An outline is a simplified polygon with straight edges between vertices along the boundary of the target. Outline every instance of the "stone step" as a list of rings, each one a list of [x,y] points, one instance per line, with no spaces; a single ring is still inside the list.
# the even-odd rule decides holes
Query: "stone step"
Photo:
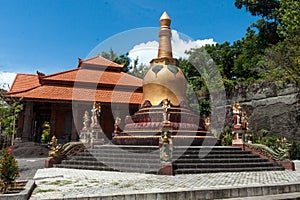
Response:
[[[91,150],[104,149],[112,150],[116,149],[129,150],[148,151],[158,150],[159,149],[158,146],[142,146],[126,145],[95,145],[93,149],[89,149]]]
[[[103,149],[107,148],[109,149],[118,148],[127,149],[140,149],[138,148],[147,149],[156,149],[159,147],[157,146],[148,146],[142,145],[144,146],[134,145],[118,145],[110,144],[106,144],[104,145],[94,145],[94,149],[100,148]],[[229,150],[236,149],[241,149],[240,147],[226,146],[176,146],[173,148],[180,149],[231,149]]]
[[[233,150],[227,150],[225,151],[217,149],[205,150],[197,151],[199,150],[193,150],[187,149],[186,151],[182,150],[174,149],[173,152],[174,155],[180,155],[185,154],[196,155],[201,154],[199,155],[214,154],[251,154],[251,151]],[[121,149],[90,149],[83,152],[86,154],[93,154],[91,155],[98,154],[113,154],[111,155],[126,154],[130,153],[133,154],[159,154],[159,149],[158,149],[151,151],[143,152],[145,151],[138,151],[128,150],[128,151]]]
[[[108,171],[119,171],[124,172],[141,173],[154,174],[158,174],[158,169],[160,168],[142,168],[126,167],[122,166],[112,167],[105,166],[91,165],[85,166],[81,165],[67,164],[57,164],[59,165],[54,165],[54,167],[61,168],[81,169],[89,170]]]
[[[115,153],[99,152],[91,154],[90,152],[82,152],[73,157],[74,159],[78,159],[93,160],[93,158],[97,159],[98,160],[109,158],[113,158],[118,159],[118,158],[123,159],[151,159],[155,159],[159,158],[159,152],[151,153],[143,153],[143,154],[124,152],[126,153],[120,153],[122,152]],[[254,154],[183,154],[183,155],[173,153],[173,158],[178,160],[183,159],[191,159],[189,160],[201,159],[205,158],[206,159],[226,159],[237,158],[235,159],[259,158],[259,156]]]
[[[201,159],[186,159],[184,158],[178,159],[174,162],[176,163],[235,163],[239,162],[243,163],[254,162],[268,162],[268,159],[256,158],[256,157],[254,158],[222,158],[206,159],[207,158]]]
[[[135,146],[127,145],[129,146],[119,145],[98,145],[93,148],[88,150],[92,152],[95,151],[100,151],[98,150],[105,151],[113,152],[118,151],[123,151],[138,152],[152,152],[157,151],[160,149],[156,146]],[[233,147],[215,146],[211,147],[205,146],[201,147],[174,147],[174,152],[195,152],[195,153],[200,151],[203,152],[237,152],[241,151],[241,148],[237,147]]]
[[[189,154],[193,155],[204,154],[223,154],[221,155],[226,154],[251,154],[251,151],[221,151],[217,150],[207,151],[188,151],[182,152],[174,150],[173,153],[176,154]]]
[[[259,171],[280,171],[285,170],[281,167],[277,167],[273,166],[274,167],[257,167],[239,168],[216,168],[194,169],[193,168],[187,169],[188,168],[182,169],[178,169],[174,170],[174,173],[177,174],[192,174],[207,173],[211,173],[228,172],[242,172]]]
[[[137,160],[139,159],[133,160],[119,160],[115,159],[107,160],[76,160],[70,159],[72,160],[64,160],[63,159],[62,164],[72,164],[91,165],[104,165],[123,166],[123,165],[130,166],[138,166],[136,167],[143,166],[155,166],[160,165],[160,161],[159,159],[153,160]]]
[[[259,158],[259,155],[251,154],[200,154],[196,155],[198,154],[192,155],[188,154],[184,154],[179,157],[179,158],[183,159],[184,158],[196,159],[207,158],[212,158],[210,159],[215,158]],[[175,157],[175,155],[172,156]]]
[[[206,155],[211,154],[209,155],[215,154],[213,155],[222,154],[220,155],[227,154],[251,154],[251,152],[249,151],[226,151],[213,150],[209,151],[192,151],[186,150],[188,151],[183,151],[173,150],[173,155],[177,155],[176,156],[185,154],[186,155]],[[89,154],[93,155],[98,154],[109,154],[114,155],[133,154],[137,155],[138,154],[143,154],[148,155],[153,154],[159,154],[159,150],[158,149],[154,151],[148,152],[131,151],[117,150],[110,150],[106,149],[102,150],[103,149],[98,149],[96,150],[95,149],[91,150],[85,151],[85,154]]]
[[[71,160],[79,160],[96,161],[103,161],[120,162],[158,162],[160,161],[158,156],[149,158],[141,157],[142,158],[134,157],[101,157],[83,156],[75,156],[70,159]]]
[[[97,159],[100,158],[137,158],[144,159],[142,158],[154,159],[159,157],[159,152],[151,154],[149,153],[145,153],[141,154],[137,153],[128,153],[130,152],[122,153],[121,152],[115,153],[102,152],[92,153],[92,154],[89,152],[83,152],[78,154],[77,155],[77,156],[84,157],[93,157]]]
[[[117,170],[110,168],[106,166],[96,166],[92,165],[88,166],[81,165],[69,164],[55,164],[54,167],[59,168],[64,168],[79,169],[92,170],[107,171],[117,171]]]
[[[180,169],[184,168],[185,169],[189,169],[193,168],[194,169],[219,168],[245,168],[256,167],[254,168],[261,167],[273,167],[274,165],[273,163],[267,162],[251,162],[247,163],[243,162],[238,162],[236,163],[178,163],[174,164],[174,168],[176,169]]]

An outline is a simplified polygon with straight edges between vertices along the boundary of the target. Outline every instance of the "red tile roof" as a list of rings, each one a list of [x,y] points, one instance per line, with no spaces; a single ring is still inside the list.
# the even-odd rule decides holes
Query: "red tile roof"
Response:
[[[107,71],[88,69],[82,69],[79,68],[71,70],[62,72],[42,77],[44,81],[62,81],[75,82],[96,83],[112,85],[119,85],[130,86],[141,87],[142,84],[142,80],[140,79],[125,73],[121,72]]]
[[[13,97],[23,97],[24,99],[39,100],[64,100],[69,101],[73,100],[86,101],[111,102],[140,104],[143,96],[141,90],[134,91],[141,88],[142,84],[142,80],[128,74],[121,72],[122,66],[107,60],[99,56],[98,56],[85,60],[80,60],[78,68],[45,76],[44,75],[18,74],[15,79],[10,91],[5,95]],[[119,70],[112,70],[105,71],[106,68],[112,68],[119,68]],[[83,67],[86,65],[96,67],[94,68]],[[97,68],[100,66],[102,67],[101,69]]]
[[[120,65],[109,60],[102,57],[98,55],[99,56],[97,56],[83,60],[79,59],[79,63],[78,67],[91,66],[98,66],[106,68],[114,68],[120,70],[123,68],[123,65]]]
[[[38,87],[40,85],[39,80],[37,75],[29,74],[17,74],[15,77],[14,81],[9,92],[12,93],[24,91],[26,91],[33,88]]]
[[[117,90],[102,89],[86,88],[72,87],[56,86],[44,85],[25,92],[20,92],[11,95],[17,97],[23,97],[28,99],[47,100],[51,100],[70,101],[74,100],[81,101],[91,101],[104,102],[125,103],[140,104],[142,100],[143,96],[142,92],[127,91]]]

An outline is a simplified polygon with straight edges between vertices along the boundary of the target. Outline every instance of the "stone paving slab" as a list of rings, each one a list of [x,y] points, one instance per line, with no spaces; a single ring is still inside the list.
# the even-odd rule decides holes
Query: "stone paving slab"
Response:
[[[56,168],[50,168],[46,169],[39,169],[35,175],[34,179],[37,186],[34,191],[31,198],[32,200],[37,199],[92,199],[98,197],[107,197],[108,200],[112,196],[118,196],[122,199],[136,199],[138,194],[140,199],[144,195],[151,199],[158,199],[159,194],[162,198],[165,193],[176,194],[176,198],[181,195],[193,195],[193,193],[186,193],[186,191],[194,191],[205,192],[209,200],[210,193],[220,189],[235,188],[238,194],[231,194],[234,196],[246,191],[239,191],[240,188],[253,187],[254,192],[257,188],[263,191],[260,187],[267,186],[285,185],[292,184],[286,188],[293,187],[293,183],[300,187],[300,174],[294,171],[249,172],[225,173],[191,174],[187,175],[167,176],[146,174],[114,172],[70,169]],[[274,190],[274,188],[268,188],[268,190]],[[234,193],[235,190],[229,191],[228,192]]]

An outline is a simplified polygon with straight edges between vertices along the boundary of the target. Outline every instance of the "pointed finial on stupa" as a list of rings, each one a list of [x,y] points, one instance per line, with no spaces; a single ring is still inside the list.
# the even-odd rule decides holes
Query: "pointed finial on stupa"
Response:
[[[160,19],[160,30],[158,35],[160,39],[159,42],[159,46],[157,58],[155,58],[150,61],[151,65],[163,64],[166,65],[171,64],[177,66],[178,66],[178,60],[174,58],[173,59],[172,50],[171,39],[172,35],[170,27],[171,21],[170,17],[169,16],[165,11],[161,16]]]
[[[170,28],[171,20],[168,14],[166,13],[168,12],[164,12],[160,18],[160,27],[166,27]]]

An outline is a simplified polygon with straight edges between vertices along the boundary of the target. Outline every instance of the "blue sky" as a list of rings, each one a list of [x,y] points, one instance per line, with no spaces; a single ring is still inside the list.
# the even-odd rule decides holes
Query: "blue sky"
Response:
[[[211,38],[216,42],[221,43],[227,41],[232,42],[243,37],[249,24],[257,20],[244,10],[237,9],[234,5],[234,0],[138,0],[93,0],[95,1],[84,0],[0,0],[1,5],[0,10],[0,72],[7,72],[34,73],[38,70],[47,74],[53,73],[73,68],[77,66],[77,57],[86,58],[90,51],[98,45],[112,38],[117,34],[135,29],[149,27],[159,27],[158,21],[163,11],[167,11],[172,20],[171,28],[185,34],[195,40],[201,40]],[[139,34],[146,38],[153,39],[153,34]],[[119,43],[119,48],[124,46],[120,44],[122,40],[112,44],[114,50]],[[122,48],[126,50],[130,50],[131,46]],[[132,37],[138,39],[138,34]],[[108,49],[103,49],[100,51],[105,51]],[[124,41],[128,40],[124,37]]]

